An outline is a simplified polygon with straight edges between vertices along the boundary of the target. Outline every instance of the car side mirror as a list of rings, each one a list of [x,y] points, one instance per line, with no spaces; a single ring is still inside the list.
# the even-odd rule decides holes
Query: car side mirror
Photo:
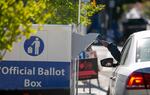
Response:
[[[100,61],[102,66],[105,67],[113,67],[113,58],[107,58],[105,59],[104,59]]]

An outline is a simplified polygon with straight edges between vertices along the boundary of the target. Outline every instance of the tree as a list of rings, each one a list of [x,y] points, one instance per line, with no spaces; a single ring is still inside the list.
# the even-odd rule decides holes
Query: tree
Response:
[[[69,24],[73,23],[77,24],[78,18],[78,4],[77,0],[76,2],[73,0],[51,0],[47,1],[47,8],[50,12],[51,10],[52,15],[51,19],[49,19],[47,23],[52,24]]]
[[[5,51],[13,49],[12,48],[12,43],[18,41],[23,36],[29,37],[31,33],[35,33],[31,27],[33,22],[34,23],[41,24],[45,22],[47,18],[51,16],[51,14],[46,11],[45,12],[46,6],[46,1],[44,0],[9,0],[0,0],[0,59],[2,59],[2,58],[5,53]],[[19,28],[22,27],[22,29]]]
[[[105,8],[105,5],[101,4],[95,5],[95,1],[93,5],[93,1],[92,3],[90,2],[88,3],[84,4],[86,3],[82,3],[81,14],[81,24],[85,25],[86,26],[91,24],[91,19],[89,18],[93,16],[93,15],[98,13]]]
[[[48,23],[51,24],[69,24],[73,23],[78,24],[78,12],[79,0],[51,0],[47,2],[47,7],[49,11],[51,8],[51,13],[53,14],[51,19],[49,19]],[[94,2],[90,2],[86,3],[82,2],[81,5],[81,24],[88,25],[89,25],[91,21],[90,20],[89,18],[96,13],[102,10],[103,8],[104,10],[105,5],[101,4],[97,4],[96,6],[96,1]]]
[[[3,57],[3,56],[7,50],[12,50],[12,46],[14,42],[16,42],[21,39],[22,36],[26,36],[28,39],[32,33],[36,33],[36,31],[32,29],[32,24],[70,24],[74,23],[77,24],[78,22],[78,1],[72,0],[0,0],[0,59],[4,58]],[[92,7],[91,3],[86,5],[84,5],[83,10],[81,14],[86,10],[86,14],[83,14],[82,17],[81,22],[84,24],[89,24],[90,20],[88,20],[90,16],[91,16],[96,12],[97,12],[102,9],[98,6]],[[20,28],[21,26],[21,30]]]

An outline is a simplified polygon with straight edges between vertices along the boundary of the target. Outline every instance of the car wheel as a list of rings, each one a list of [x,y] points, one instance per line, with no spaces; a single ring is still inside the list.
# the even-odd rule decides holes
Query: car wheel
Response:
[[[110,88],[108,88],[107,95],[110,95]]]

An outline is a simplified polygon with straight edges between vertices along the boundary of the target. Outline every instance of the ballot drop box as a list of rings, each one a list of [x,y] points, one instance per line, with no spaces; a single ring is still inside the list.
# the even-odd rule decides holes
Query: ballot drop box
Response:
[[[33,25],[33,28],[38,31],[37,32],[37,33],[30,36],[29,38],[24,37],[23,36],[21,41],[13,44],[13,48],[12,51],[7,51],[4,57],[4,60],[0,61],[0,93],[4,93],[10,95],[73,95],[73,78],[74,80],[72,73],[71,52],[72,31],[73,31],[72,25],[43,25],[41,30],[38,25]]]

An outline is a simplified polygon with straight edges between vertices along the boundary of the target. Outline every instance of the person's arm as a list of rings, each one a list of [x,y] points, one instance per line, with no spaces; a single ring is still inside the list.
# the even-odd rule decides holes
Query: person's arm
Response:
[[[107,41],[102,40],[99,42],[101,42],[103,46],[107,47],[107,48],[110,52],[111,54],[118,63],[120,61],[121,53],[115,44],[107,42]]]
[[[107,46],[107,47],[111,54],[115,59],[118,63],[119,61],[120,63],[121,53],[115,44],[111,43]]]

